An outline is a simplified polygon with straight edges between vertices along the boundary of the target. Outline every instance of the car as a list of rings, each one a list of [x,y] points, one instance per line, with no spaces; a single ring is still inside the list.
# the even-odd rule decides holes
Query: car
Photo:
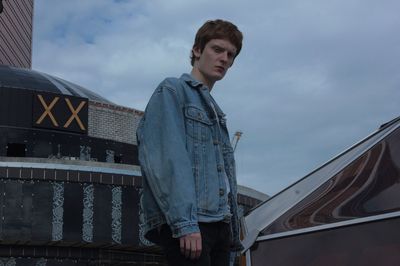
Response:
[[[400,265],[400,116],[381,126],[374,132],[284,190],[252,209],[242,220],[244,252],[246,266],[293,266],[366,265]]]

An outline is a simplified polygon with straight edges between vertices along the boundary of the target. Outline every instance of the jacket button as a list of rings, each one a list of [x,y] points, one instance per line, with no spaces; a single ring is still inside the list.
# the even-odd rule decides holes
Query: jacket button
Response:
[[[220,172],[221,172],[223,168],[222,165],[218,165],[217,167],[217,171]]]
[[[225,194],[225,191],[222,189],[219,190],[219,195],[222,196]]]

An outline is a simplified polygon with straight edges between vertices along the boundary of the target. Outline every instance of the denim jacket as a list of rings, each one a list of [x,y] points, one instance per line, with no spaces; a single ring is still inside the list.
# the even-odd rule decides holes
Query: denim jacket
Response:
[[[214,222],[226,220],[230,220],[232,236],[232,249],[237,251],[242,248],[239,238],[239,224],[237,212],[237,188],[234,157],[230,142],[224,114],[212,98],[208,88],[188,74],[184,74],[179,78],[167,78],[159,85],[153,94],[146,108],[145,113],[138,126],[137,133],[139,156],[143,179],[143,188],[141,196],[141,227],[146,238],[152,242],[157,243],[158,230],[154,230],[164,223],[168,224],[175,238],[191,233],[200,232],[198,222]],[[229,184],[229,190],[227,184],[227,179]]]

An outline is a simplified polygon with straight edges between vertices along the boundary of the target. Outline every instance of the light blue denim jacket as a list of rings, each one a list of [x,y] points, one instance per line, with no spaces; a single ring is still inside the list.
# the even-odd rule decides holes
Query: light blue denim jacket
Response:
[[[157,244],[158,230],[153,230],[165,223],[169,225],[175,238],[191,233],[199,232],[198,222],[212,222],[230,220],[233,241],[231,250],[238,250],[242,248],[239,238],[239,224],[237,212],[237,187],[233,151],[230,142],[224,114],[212,98],[208,88],[188,74],[184,74],[179,78],[167,78],[157,87],[150,100],[137,130],[139,157],[143,178],[143,190],[141,196],[141,226],[147,239]],[[230,192],[228,195],[226,180],[229,180]]]

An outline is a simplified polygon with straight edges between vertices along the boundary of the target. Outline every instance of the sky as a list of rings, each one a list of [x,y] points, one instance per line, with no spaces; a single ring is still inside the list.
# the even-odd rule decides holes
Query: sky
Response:
[[[244,39],[242,51],[224,79],[215,84],[212,94],[226,114],[231,135],[238,131],[244,132],[235,150],[238,183],[260,191],[272,196],[285,188],[374,131],[382,124],[400,115],[400,15],[400,2],[395,0],[301,0],[196,0],[34,0],[33,69],[57,76],[85,87],[122,106],[143,110],[156,86],[166,77],[176,77],[191,71],[189,55],[197,29],[207,20],[219,18],[231,21],[243,32]]]

